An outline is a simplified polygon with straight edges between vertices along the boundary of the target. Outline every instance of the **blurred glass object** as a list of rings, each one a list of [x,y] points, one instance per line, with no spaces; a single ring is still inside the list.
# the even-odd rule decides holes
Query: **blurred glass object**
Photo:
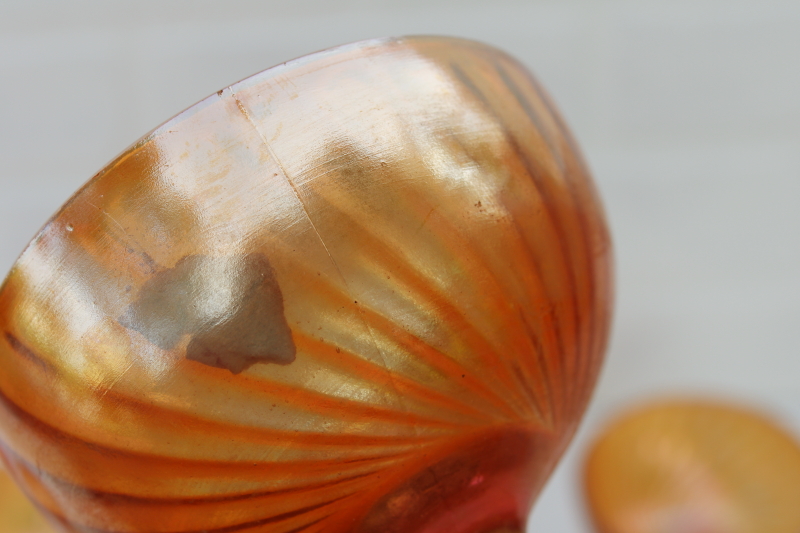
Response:
[[[628,414],[614,422],[604,431],[591,450],[585,467],[585,487],[590,510],[598,531],[604,533],[782,533],[800,532],[800,447],[791,436],[760,414],[724,404],[702,401],[679,400],[658,403]]]

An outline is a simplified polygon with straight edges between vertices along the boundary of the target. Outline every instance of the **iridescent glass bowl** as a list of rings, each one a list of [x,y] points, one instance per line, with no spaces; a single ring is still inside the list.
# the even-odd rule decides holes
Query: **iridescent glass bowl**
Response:
[[[95,176],[50,221],[18,260],[0,292],[0,450],[16,480],[59,529],[78,532],[292,532],[457,533],[520,532],[535,498],[574,431],[590,395],[605,348],[610,315],[610,241],[596,192],[572,138],[546,95],[518,62],[496,49],[465,40],[427,37],[380,39],[344,46],[279,65],[215,93],[142,138]]]

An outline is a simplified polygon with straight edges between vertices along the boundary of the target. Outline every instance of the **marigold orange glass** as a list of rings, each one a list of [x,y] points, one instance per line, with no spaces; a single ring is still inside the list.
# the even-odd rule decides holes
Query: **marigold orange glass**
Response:
[[[48,526],[41,515],[27,499],[4,469],[0,465],[0,532],[5,533],[52,533],[52,529]]]
[[[795,533],[800,531],[800,446],[791,436],[760,415],[737,407],[705,401],[671,401],[653,405],[630,414],[611,425],[598,440],[589,457],[586,469],[586,491],[593,517],[599,533]]]
[[[217,92],[144,137],[93,178],[45,227],[15,265],[0,294],[0,437],[3,457],[17,481],[59,529],[78,532],[263,532],[464,533],[521,532],[533,501],[575,429],[593,387],[606,342],[610,304],[609,236],[593,185],[561,119],[525,69],[498,49],[448,38],[398,38],[356,43],[286,63]]]

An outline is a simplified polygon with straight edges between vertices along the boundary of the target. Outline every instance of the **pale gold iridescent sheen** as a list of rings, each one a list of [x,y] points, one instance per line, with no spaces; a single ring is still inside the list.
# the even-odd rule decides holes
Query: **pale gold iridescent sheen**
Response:
[[[547,97],[519,63],[494,48],[456,38],[398,38],[360,42],[288,62],[221,90],[145,136],[92,179],[44,228],[18,261],[0,293],[0,451],[15,476],[60,529],[77,532],[474,533],[521,531],[533,502],[572,434],[592,391],[605,348],[610,316],[610,240],[596,192],[570,135]]]
[[[654,404],[628,414],[609,426],[594,445],[586,465],[586,493],[598,533],[795,533],[800,530],[800,446],[792,436],[762,415],[736,406],[697,400],[673,400]]]

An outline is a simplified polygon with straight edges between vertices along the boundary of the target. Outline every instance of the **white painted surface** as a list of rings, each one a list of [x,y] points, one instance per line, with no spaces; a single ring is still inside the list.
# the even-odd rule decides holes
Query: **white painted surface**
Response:
[[[800,4],[795,1],[615,1],[589,0],[480,2],[475,0],[342,1],[108,1],[2,0],[0,7],[0,268],[5,273],[29,239],[67,197],[121,150],[161,122],[219,88],[279,62],[337,44],[385,35],[450,34],[482,40],[509,51],[533,70],[557,100],[582,145],[605,199],[617,247],[618,299],[614,339],[596,396],[581,432],[535,509],[529,531],[560,533],[591,532],[583,511],[578,476],[587,441],[602,423],[624,406],[659,395],[679,393],[719,395],[753,403],[800,431],[800,207]]]

